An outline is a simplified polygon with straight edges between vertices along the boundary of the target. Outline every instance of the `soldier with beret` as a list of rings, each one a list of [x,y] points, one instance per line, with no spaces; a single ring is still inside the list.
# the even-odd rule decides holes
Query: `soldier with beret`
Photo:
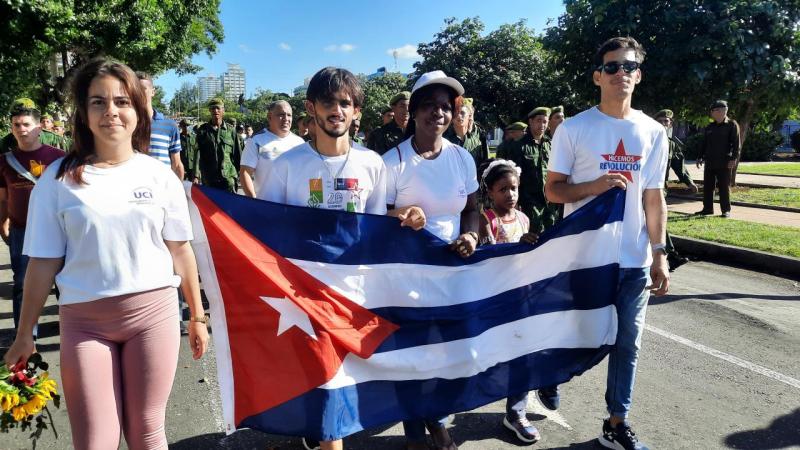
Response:
[[[195,134],[189,132],[189,127],[190,123],[184,118],[179,122],[181,146],[182,150],[180,155],[185,171],[183,179],[197,183],[200,179],[198,155],[196,139]]]
[[[703,181],[704,187],[703,209],[696,214],[703,215],[712,215],[714,211],[713,195],[715,185],[718,187],[722,217],[730,217],[730,188],[731,172],[739,156],[741,147],[738,123],[727,117],[728,105],[725,100],[717,100],[711,106],[711,115],[714,121],[705,128],[703,140],[697,164],[698,168],[705,164]]]
[[[685,166],[684,145],[678,138],[672,135],[672,129],[674,113],[668,109],[664,109],[655,114],[655,120],[662,124],[666,128],[669,139],[669,161],[665,181],[669,179],[669,171],[671,167],[681,182],[685,184],[694,193],[698,192],[698,187],[693,181]]]
[[[512,144],[523,137],[527,129],[527,124],[519,121],[508,125],[504,128],[503,140],[496,149],[496,156],[500,159],[506,159],[508,151]]]
[[[497,157],[513,161],[521,170],[519,192],[519,207],[530,219],[530,231],[539,234],[554,224],[558,217],[558,206],[547,202],[545,197],[544,188],[551,147],[551,139],[545,135],[551,110],[546,107],[537,107],[528,114],[528,132],[519,140],[509,145],[508,149],[498,153]]]
[[[397,94],[391,99],[390,104],[393,114],[393,121],[390,122],[374,130],[370,134],[367,144],[368,148],[382,155],[399,144],[403,139],[405,129],[408,123],[409,117],[408,107],[411,94],[407,90]]]
[[[234,127],[223,120],[225,111],[223,99],[213,98],[207,103],[211,116],[210,121],[199,126],[196,131],[196,143],[199,161],[199,167],[204,185],[226,190],[235,193],[238,188],[238,175],[240,167],[240,160],[244,144],[237,134]]]
[[[552,139],[557,128],[565,119],[564,110],[564,106],[557,106],[552,108],[549,117],[547,135]]]
[[[392,106],[385,106],[381,111],[381,113],[382,125],[386,125],[394,120],[394,113],[391,107]]]

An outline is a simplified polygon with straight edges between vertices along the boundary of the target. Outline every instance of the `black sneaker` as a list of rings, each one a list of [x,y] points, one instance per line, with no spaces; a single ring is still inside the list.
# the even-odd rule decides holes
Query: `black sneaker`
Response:
[[[511,421],[506,415],[503,420],[503,425],[512,432],[514,433],[519,440],[525,443],[532,444],[537,442],[542,438],[536,427],[532,425],[526,417],[521,417]]]
[[[312,439],[302,438],[302,442],[303,446],[306,450],[320,450],[320,446],[319,441],[314,440]]]
[[[713,210],[711,211],[706,210],[702,210],[695,213],[693,214],[696,215],[712,215],[714,214]]]
[[[604,419],[602,433],[598,440],[601,445],[607,448],[619,450],[650,450],[647,446],[639,442],[635,434],[626,422],[619,423],[616,427],[612,428],[608,419]]]
[[[560,396],[558,386],[547,388],[542,388],[537,390],[537,396],[540,402],[545,408],[549,410],[554,411],[558,409],[560,404]]]
[[[729,211],[724,211],[726,212],[722,212],[720,217],[725,218],[730,218],[731,215]]]

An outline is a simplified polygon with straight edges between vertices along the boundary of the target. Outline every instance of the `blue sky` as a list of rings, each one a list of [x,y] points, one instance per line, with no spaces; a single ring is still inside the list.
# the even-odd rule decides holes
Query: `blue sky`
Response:
[[[555,19],[565,11],[561,0],[470,0],[452,1],[406,0],[398,2],[368,1],[323,1],[281,2],[270,0],[224,0],[221,5],[221,18],[226,38],[211,58],[204,54],[194,56],[193,62],[205,68],[200,73],[181,77],[170,71],[157,78],[156,83],[165,89],[167,100],[186,81],[196,82],[197,77],[211,74],[219,76],[225,71],[228,63],[238,63],[245,69],[247,97],[259,88],[288,93],[322,67],[330,65],[344,67],[356,73],[370,74],[382,66],[395,71],[395,63],[390,49],[398,49],[397,71],[412,72],[414,50],[419,42],[430,42],[436,32],[441,30],[447,17],[465,18],[477,16],[484,22],[487,34],[501,25],[523,19],[539,34],[546,28],[548,19]]]

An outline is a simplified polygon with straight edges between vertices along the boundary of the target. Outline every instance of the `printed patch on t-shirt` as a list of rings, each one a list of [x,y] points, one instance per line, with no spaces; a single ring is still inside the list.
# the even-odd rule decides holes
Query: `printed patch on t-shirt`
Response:
[[[603,154],[601,155],[605,161],[600,163],[600,170],[607,170],[609,174],[619,173],[626,177],[631,182],[633,182],[633,176],[631,172],[638,172],[642,169],[640,161],[642,157],[638,155],[627,155],[622,138],[620,140],[614,154]]]
[[[33,176],[37,178],[41,176],[47,166],[46,164],[42,164],[41,162],[33,160],[30,160],[30,171]]]
[[[358,191],[358,178],[335,178],[334,188],[335,190]]]
[[[129,200],[129,203],[140,204],[153,204],[153,193],[151,189],[147,187],[138,187],[133,190],[132,195],[132,199]]]
[[[309,193],[308,206],[311,207],[318,208],[323,202],[324,198],[323,187],[323,183],[321,178],[315,178],[313,179],[309,179]]]

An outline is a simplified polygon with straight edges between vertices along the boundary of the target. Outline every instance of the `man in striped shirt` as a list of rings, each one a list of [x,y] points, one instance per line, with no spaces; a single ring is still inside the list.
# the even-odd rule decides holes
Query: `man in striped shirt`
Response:
[[[176,124],[173,120],[168,119],[161,113],[155,110],[152,105],[152,101],[155,91],[152,79],[149,74],[142,72],[136,72],[141,84],[145,91],[147,99],[147,107],[152,121],[151,126],[151,134],[149,151],[149,155],[169,165],[175,174],[183,181],[184,175],[184,168],[180,158],[181,147],[179,130]]]

